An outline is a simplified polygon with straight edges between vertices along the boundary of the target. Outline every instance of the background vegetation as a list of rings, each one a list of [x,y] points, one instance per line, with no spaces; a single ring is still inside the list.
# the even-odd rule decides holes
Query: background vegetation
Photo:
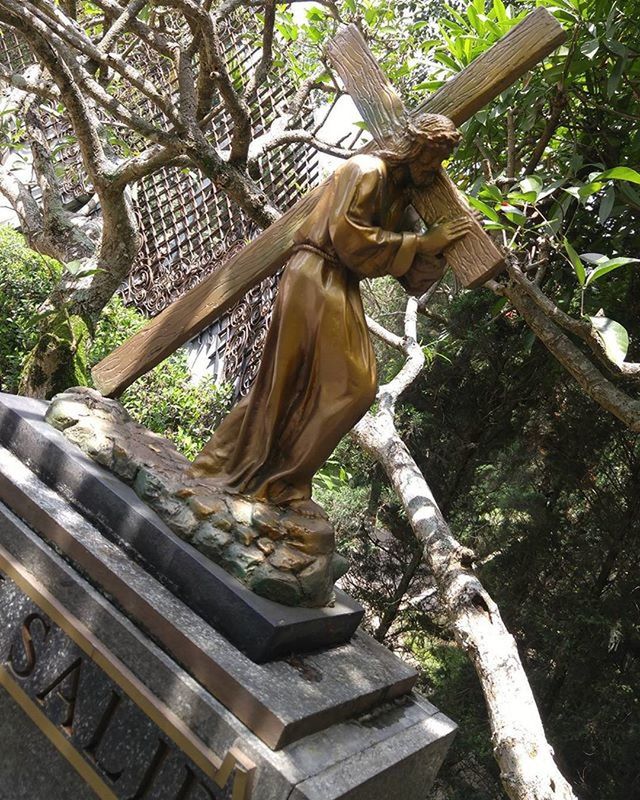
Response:
[[[167,436],[190,458],[196,455],[230,406],[231,387],[227,385],[217,386],[209,378],[197,383],[190,381],[185,354],[179,351],[135,383],[120,399],[124,406],[135,419],[152,430]],[[6,227],[0,229],[0,386],[2,392],[18,392],[21,370],[38,337],[39,308],[50,292],[62,269],[59,263],[26,247],[21,235]],[[86,336],[80,344],[82,363],[90,368],[143,325],[146,319],[133,309],[126,307],[116,295],[105,309],[92,339]],[[86,368],[81,375],[77,374],[67,385],[90,385],[90,376]]]
[[[429,366],[404,400],[401,430],[457,536],[478,553],[481,579],[492,593],[517,641],[561,767],[583,800],[624,800],[638,796],[640,733],[640,444],[638,436],[590,400],[503,297],[487,289],[461,294],[452,280],[444,284],[420,318],[421,339]],[[635,0],[546,0],[505,5],[501,0],[475,0],[469,5],[345,1],[313,7],[303,20],[284,5],[278,9],[276,65],[290,70],[300,83],[315,73],[325,42],[339,19],[360,21],[384,67],[412,103],[461,69],[537,5],[547,6],[568,30],[568,43],[523,81],[509,89],[465,126],[463,143],[449,167],[497,237],[558,310],[592,326],[609,362],[608,378],[634,397],[638,379],[615,368],[640,358],[640,193],[640,32]],[[377,467],[346,439],[318,479],[316,494],[337,523],[341,544],[356,564],[348,579],[351,590],[368,605],[371,631],[391,646],[405,651],[420,664],[424,691],[460,725],[460,734],[437,789],[446,800],[487,800],[501,796],[482,699],[471,665],[450,639],[406,520]],[[226,389],[189,385],[183,359],[177,355],[134,385],[122,400],[140,421],[173,437],[189,456],[196,452],[228,402]],[[35,313],[59,274],[58,264],[26,250],[14,235],[3,231],[0,242],[0,372],[3,391],[16,391],[21,363],[35,340]],[[108,305],[92,342],[66,321],[69,338],[79,351],[79,374],[140,325],[140,317],[114,300]],[[397,333],[401,332],[402,294],[392,283],[380,282],[368,291],[370,313]],[[381,379],[398,368],[397,355],[379,347]]]

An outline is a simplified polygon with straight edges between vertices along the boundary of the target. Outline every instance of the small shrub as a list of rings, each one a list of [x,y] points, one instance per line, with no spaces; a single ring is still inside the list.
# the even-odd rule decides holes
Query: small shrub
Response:
[[[196,383],[190,379],[185,352],[178,351],[148,373],[141,377],[118,398],[122,404],[137,422],[171,440],[186,457],[193,458],[200,451],[231,405],[231,385],[217,386],[210,377]],[[145,323],[145,318],[135,310],[125,306],[120,297],[114,297],[106,308],[96,330],[96,335],[91,348],[90,363],[95,364],[138,330]]]
[[[194,458],[231,405],[231,386],[216,386],[210,378],[197,383],[191,381],[184,353],[178,352],[135,382],[119,399],[135,420],[172,440],[187,457]],[[60,263],[32,251],[25,245],[23,237],[8,227],[0,228],[0,390],[14,393],[18,391],[20,375],[26,361],[35,346],[46,347],[49,339],[42,338],[38,343],[38,309],[50,293],[62,270]],[[117,295],[107,305],[99,322],[93,340],[89,343],[88,332],[77,318],[67,318],[60,312],[60,331],[53,325],[50,337],[60,336],[78,344],[78,353],[73,363],[78,367],[64,379],[67,386],[90,383],[90,376],[84,365],[94,365],[144,325],[145,317],[135,310],[127,307]]]
[[[27,355],[36,344],[38,323],[37,310],[49,294],[61,272],[61,264],[32,250],[25,245],[23,237],[8,227],[0,227],[0,389],[5,392],[17,392],[21,368]]]

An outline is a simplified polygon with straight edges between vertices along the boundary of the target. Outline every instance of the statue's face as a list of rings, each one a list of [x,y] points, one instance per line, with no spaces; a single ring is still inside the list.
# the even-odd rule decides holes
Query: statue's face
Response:
[[[422,150],[418,158],[408,164],[412,183],[418,187],[427,186],[432,182],[434,171],[438,169],[444,160],[450,156],[452,148],[447,145],[443,144],[438,146],[428,145]]]

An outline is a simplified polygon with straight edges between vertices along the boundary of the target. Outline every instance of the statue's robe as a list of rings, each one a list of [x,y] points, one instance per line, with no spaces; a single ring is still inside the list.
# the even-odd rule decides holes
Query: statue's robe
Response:
[[[192,473],[214,478],[223,488],[281,505],[311,497],[311,480],[341,439],[367,411],[376,395],[376,363],[366,324],[359,286],[361,279],[390,275],[400,278],[410,269],[416,254],[418,236],[412,232],[398,232],[407,208],[406,188],[391,178],[386,162],[373,155],[356,155],[340,166],[328,183],[318,204],[296,233],[294,253],[283,273],[259,371],[251,390],[226,417],[194,463]],[[441,276],[442,267],[434,265],[433,281]]]

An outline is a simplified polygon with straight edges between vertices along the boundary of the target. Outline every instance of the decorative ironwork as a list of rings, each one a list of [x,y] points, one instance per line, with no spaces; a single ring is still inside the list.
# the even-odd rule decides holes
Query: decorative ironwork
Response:
[[[133,187],[134,208],[142,238],[141,248],[121,292],[125,302],[153,317],[225,261],[258,232],[255,225],[199,172],[168,166],[144,178]],[[187,346],[190,365],[195,375],[211,372],[217,380],[233,382],[237,397],[247,391],[256,373],[277,290],[278,276],[274,276],[253,289],[226,314]],[[268,153],[261,161],[259,182],[275,204],[284,210],[318,181],[319,170],[315,151],[308,146],[296,144]],[[43,108],[41,117],[48,141],[53,145],[56,164],[61,167],[64,201],[77,204],[92,195],[91,185],[86,184],[78,146],[66,117]],[[292,88],[283,80],[273,80],[261,87],[260,102],[254,110],[253,128],[256,136],[266,132],[283,111]],[[222,39],[226,44],[226,59],[238,69],[248,69],[259,57],[259,52],[242,27],[229,21]],[[3,27],[0,39],[0,62],[22,72],[33,62],[29,49],[11,29]],[[126,45],[136,45],[127,57],[167,91],[175,77],[147,51],[144,43],[131,40]],[[207,134],[221,152],[229,148],[231,122],[222,107],[211,121]],[[144,96],[134,98],[138,112],[160,125],[159,113]],[[112,145],[123,153],[139,145],[137,133],[127,132],[125,140],[113,140]]]

